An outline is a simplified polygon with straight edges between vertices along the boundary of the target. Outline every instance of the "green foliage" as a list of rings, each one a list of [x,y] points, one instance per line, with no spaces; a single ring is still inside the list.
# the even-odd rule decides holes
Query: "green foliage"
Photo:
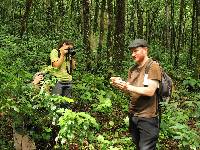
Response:
[[[116,90],[109,85],[109,79],[111,75],[119,75],[126,80],[128,68],[133,64],[128,49],[124,52],[126,56],[122,62],[124,68],[123,72],[113,72],[112,67],[111,60],[115,50],[111,51],[110,61],[107,56],[106,40],[103,41],[103,49],[99,50],[92,47],[93,53],[92,67],[88,69],[83,60],[88,57],[84,53],[84,48],[82,44],[82,28],[81,1],[77,0],[73,1],[50,1],[34,1],[30,11],[26,25],[26,30],[21,38],[19,38],[24,13],[26,7],[24,1],[20,0],[12,1],[2,0],[0,4],[1,11],[0,18],[0,83],[0,110],[4,115],[0,121],[1,130],[0,131],[0,149],[13,149],[12,132],[12,127],[21,132],[28,133],[36,142],[40,146],[45,143],[52,146],[56,139],[51,139],[54,131],[58,134],[56,148],[64,149],[72,143],[78,143],[84,149],[130,149],[134,149],[132,141],[127,133],[128,121],[127,115],[128,109],[128,102],[127,97]],[[185,20],[183,25],[184,37],[179,57],[179,64],[178,69],[174,69],[173,63],[175,50],[170,48],[166,49],[166,43],[165,39],[166,31],[166,24],[172,24],[177,31],[179,19],[179,1],[175,1],[174,8],[174,21],[169,23],[166,18],[165,13],[164,1],[153,0],[155,1],[142,1],[139,6],[142,8],[145,28],[144,33],[150,43],[150,52],[151,56],[159,61],[164,69],[168,72],[175,82],[175,90],[169,104],[163,103],[162,119],[159,149],[167,149],[165,142],[177,141],[176,145],[181,149],[199,149],[200,109],[199,95],[200,83],[197,75],[194,71],[196,65],[195,58],[198,59],[198,48],[193,50],[193,55],[190,67],[187,66],[189,52],[191,41],[191,31],[192,1],[186,1],[185,6]],[[78,67],[76,71],[73,75],[74,81],[74,99],[71,99],[58,96],[51,96],[46,90],[52,87],[56,81],[50,74],[45,72],[45,78],[39,90],[32,87],[30,83],[35,72],[43,71],[43,66],[49,66],[49,54],[52,48],[55,48],[58,41],[64,38],[72,39],[77,47],[77,55]],[[138,37],[136,27],[138,23],[135,10],[136,4],[128,0],[127,11],[127,24],[126,28],[129,33],[126,35],[126,44],[134,37]],[[66,102],[72,108],[63,110],[59,108],[62,102]],[[95,43],[90,44],[97,45],[99,37],[99,31],[94,35]],[[194,47],[198,46],[197,39],[198,36],[194,29],[196,37],[192,37],[194,41]],[[94,14],[94,9],[95,3],[91,3],[91,14]],[[95,55],[101,53],[102,58],[97,61]],[[173,44],[177,47],[178,37]],[[88,145],[82,144],[88,140]],[[105,18],[106,26],[108,20]],[[174,42],[170,40],[167,42]],[[129,30],[133,27],[132,31]]]
[[[96,130],[93,129],[99,129],[99,125],[96,121],[95,118],[92,117],[88,114],[84,112],[73,112],[70,110],[63,110],[63,116],[60,117],[58,123],[58,124],[60,127],[61,128],[56,139],[57,142],[59,140],[63,148],[65,147],[66,148],[68,147],[70,143],[77,143],[81,145],[83,144],[84,139],[91,141],[95,138]]]
[[[200,80],[197,80],[190,77],[189,77],[183,81],[183,86],[189,90],[195,92],[193,91],[199,92],[200,88]]]
[[[162,114],[161,130],[161,134],[160,138],[163,139],[173,139],[178,141],[180,149],[181,148],[195,149],[199,148],[199,140],[198,140],[200,137],[198,133],[198,130],[194,129],[196,128],[196,125],[195,124],[199,122],[197,122],[195,120],[200,118],[194,115],[194,113],[200,108],[190,104],[192,103],[196,103],[192,101],[188,102],[187,100],[185,103],[184,101],[184,107],[182,108],[179,106],[178,102],[171,103],[169,104],[163,103],[163,108],[164,106],[165,110]],[[190,123],[194,124],[193,126],[190,126]],[[198,103],[197,103],[198,105],[200,104]],[[194,118],[194,121],[191,121],[193,120]]]
[[[129,137],[123,137],[123,135],[120,139],[118,136],[119,133],[117,132],[113,134],[113,135],[117,136],[114,139],[106,140],[104,136],[102,135],[98,135],[97,139],[96,139],[99,145],[99,149],[104,150],[108,150],[106,149],[113,150],[121,150],[129,148],[127,149],[133,149],[132,143],[132,139]]]
[[[107,74],[102,71],[101,74],[91,74],[82,70],[83,66],[79,66],[73,76],[74,80],[74,100],[58,96],[51,96],[46,90],[46,85],[54,86],[56,80],[50,76],[48,68],[41,68],[48,57],[48,52],[41,51],[44,47],[50,43],[54,43],[44,39],[37,40],[31,42],[34,38],[30,38],[30,43],[26,44],[11,35],[0,40],[5,45],[0,50],[0,72],[2,84],[1,83],[0,93],[2,101],[0,106],[2,112],[4,112],[12,122],[13,127],[19,131],[27,133],[38,143],[41,141],[48,143],[55,139],[51,139],[55,127],[58,126],[59,130],[56,130],[58,134],[56,148],[67,148],[72,143],[76,143],[83,147],[89,147],[92,149],[127,149],[127,147],[134,147],[130,138],[126,133],[127,129],[128,121],[126,117],[127,115],[128,102],[127,98],[109,85],[109,80]],[[174,91],[172,99],[169,104],[162,103],[165,110],[162,114],[162,119],[160,139],[160,148],[166,147],[161,141],[170,140],[176,140],[180,149],[185,148],[196,149],[199,147],[198,140],[200,106],[198,93],[199,85],[199,80],[188,77],[183,79],[178,88]],[[26,85],[32,78],[34,71],[43,70],[46,74],[45,79],[39,91],[30,85]],[[169,57],[166,55],[161,62],[167,70],[176,75],[168,61],[163,63]],[[60,103],[64,102],[71,103],[72,109],[65,110],[59,109]],[[131,65],[129,61],[124,63],[127,68]],[[31,65],[36,59],[39,60],[35,66]],[[3,140],[1,145],[5,145],[9,141]],[[37,44],[45,46],[36,49]],[[192,74],[188,71],[181,76]],[[86,146],[83,144],[86,140],[89,144]],[[29,52],[25,52],[29,46]],[[193,90],[188,90],[191,86]],[[124,73],[123,78],[127,75]],[[16,55],[19,58],[15,59]],[[182,72],[181,69],[177,71]]]
[[[52,122],[54,118],[55,121],[59,118],[58,114],[54,113],[59,109],[59,104],[65,102],[73,102],[73,101],[67,98],[56,96],[53,97],[49,95],[50,94],[44,92],[40,92],[40,93],[35,95],[31,88],[25,86],[23,95],[21,95],[21,98],[17,99],[13,105],[10,105],[10,109],[11,117],[13,121],[13,128],[17,130],[19,132],[25,133],[30,135],[35,139],[39,141],[40,140],[49,140],[49,139],[51,135],[51,129],[53,126]]]
[[[94,110],[94,111],[103,112],[111,112],[112,110],[111,111],[112,105],[111,100],[108,98],[103,97],[106,95],[106,92],[101,90],[100,92],[99,90],[100,95],[97,95],[98,100],[99,98],[99,103],[97,104],[93,104],[92,106]]]
[[[114,94],[113,92],[106,88],[106,82],[104,78],[104,77],[101,76],[101,77],[90,74],[83,74],[85,75],[80,75],[80,78],[77,74],[74,78],[75,80],[80,81],[76,84],[75,82],[74,89],[75,96],[78,100],[79,105],[83,106],[84,105],[89,105],[89,107],[91,107],[93,111],[97,112],[108,113],[112,111],[112,104],[111,100]]]

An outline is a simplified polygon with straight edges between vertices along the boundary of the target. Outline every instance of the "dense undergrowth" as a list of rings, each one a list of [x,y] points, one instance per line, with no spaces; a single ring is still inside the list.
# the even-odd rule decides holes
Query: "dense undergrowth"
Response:
[[[1,78],[0,91],[0,100],[1,98],[0,109],[1,115],[0,124],[1,128],[0,133],[0,149],[14,149],[13,145],[12,128],[23,134],[29,134],[34,140],[38,149],[69,149],[75,147],[81,149],[122,150],[135,149],[128,132],[128,97],[110,86],[109,81],[110,74],[106,62],[101,63],[105,66],[100,69],[94,67],[92,72],[85,72],[81,64],[83,57],[79,49],[77,56],[78,65],[76,70],[73,74],[73,92],[74,98],[72,99],[49,95],[49,93],[45,92],[44,87],[39,90],[34,88],[30,83],[35,72],[41,69],[41,66],[48,65],[49,52],[55,46],[56,42],[44,37],[42,38],[32,37],[22,40],[13,36],[4,34],[1,30],[0,45],[0,74]],[[192,73],[183,63],[181,67],[175,71],[170,64],[167,52],[163,58],[159,57],[159,48],[154,47],[155,54],[153,51],[152,56],[160,59],[160,62],[174,80],[174,91],[171,99],[167,102],[162,102],[162,114],[160,138],[159,137],[158,149],[187,149],[191,149],[195,150],[200,148],[199,138],[200,140],[200,98],[199,93],[200,85],[200,81],[194,78]],[[124,62],[125,70],[122,74],[122,77],[126,78],[127,70],[130,66],[131,59]],[[50,83],[54,82],[52,78],[46,77],[43,83]],[[63,103],[67,103],[66,109],[59,106]],[[184,63],[184,54],[182,60]]]

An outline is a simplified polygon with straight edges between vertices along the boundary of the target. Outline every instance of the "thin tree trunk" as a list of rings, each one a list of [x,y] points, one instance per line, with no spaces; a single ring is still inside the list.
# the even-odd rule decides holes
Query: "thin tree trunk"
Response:
[[[95,7],[94,17],[93,24],[93,32],[96,33],[98,26],[98,22],[99,14],[100,4],[99,0],[96,0],[95,3],[96,4]]]
[[[171,60],[172,63],[173,60],[173,52],[175,49],[175,40],[176,34],[175,29],[175,25],[174,21],[175,23],[174,18],[174,0],[171,0],[171,40],[170,38],[171,42],[170,40],[171,47],[170,45],[171,49],[170,54],[171,58],[170,56]]]
[[[78,30],[80,34],[82,34],[82,30],[81,26],[82,26],[81,22],[82,20],[81,15],[80,11],[81,13],[81,7],[80,3],[82,3],[78,0],[77,0],[77,4],[76,2],[77,7],[76,20],[77,30]]]
[[[104,35],[104,13],[106,4],[106,0],[102,0],[101,7],[100,22],[100,30],[99,41],[98,45],[97,58],[97,63],[98,69],[102,58],[102,47]]]
[[[175,49],[175,54],[174,67],[177,68],[178,68],[179,57],[180,51],[182,48],[182,27],[184,12],[184,0],[180,0],[180,6],[179,21],[179,25],[178,30],[179,36],[176,51]]]
[[[113,61],[110,59],[112,59],[111,54],[112,54],[113,38],[113,7],[112,0],[107,0],[107,4],[108,20],[108,25],[107,40],[107,58],[108,62],[109,62]]]
[[[200,58],[199,60],[200,56],[200,0],[196,0],[197,5],[196,6],[196,18],[197,22],[196,20],[197,26],[196,25],[197,31],[197,40],[196,55],[196,63],[197,61],[196,65],[197,64],[196,66],[195,73],[198,79],[200,79]]]
[[[195,32],[194,33],[195,28],[196,16],[196,0],[194,0],[193,2],[193,6],[192,21],[191,35],[191,39],[189,51],[188,66],[191,66],[192,62],[193,50],[194,46],[194,42]]]
[[[137,10],[137,17],[138,21],[137,26],[137,37],[139,38],[143,38],[143,15],[142,17],[143,12],[142,14],[141,4],[139,0],[134,1],[136,2]]]
[[[146,28],[146,29],[144,33],[144,36],[147,41],[149,41],[150,37],[149,39],[149,34],[150,28],[149,30],[150,17],[149,18],[150,15],[149,10],[146,10],[146,26],[145,24]]]
[[[24,33],[24,31],[25,33],[27,29],[28,19],[31,7],[32,7],[32,2],[34,1],[30,0],[26,0],[26,4],[24,5],[26,5],[25,9],[26,7],[25,12],[22,18],[21,25],[21,29],[20,36],[22,37]]]
[[[113,66],[115,71],[122,71],[123,67],[122,62],[124,58],[125,34],[125,18],[126,14],[125,9],[125,0],[116,0],[116,12],[117,12],[115,17],[115,24],[114,45],[114,51],[115,49],[114,56],[114,60]]]
[[[64,3],[63,0],[59,0],[57,6],[58,4],[58,10],[59,10],[58,14],[56,18],[56,22],[55,27],[56,32],[60,31],[58,30],[62,31],[63,27],[64,18],[63,20],[65,13]]]
[[[54,9],[52,0],[48,0],[46,6],[47,4],[46,13],[46,20],[48,29],[47,27],[47,34],[50,30],[52,33],[54,24],[54,20],[53,17],[54,19],[53,7]]]
[[[154,39],[155,34],[153,33],[155,33],[154,30],[155,27],[154,26],[155,22],[153,21],[155,20],[154,17],[156,18],[155,15],[155,11],[149,10],[148,9],[146,13],[147,17],[145,18],[147,18],[146,33],[146,38],[149,43],[150,43],[150,41]]]
[[[135,5],[135,0],[132,0],[131,2],[132,6],[131,7],[129,6],[131,9],[130,23],[129,32],[130,36],[134,39],[136,34],[135,33],[135,24],[134,26],[135,18],[134,20],[135,16],[135,10],[134,3]]]
[[[166,35],[165,38],[165,44],[167,49],[171,48],[170,47],[170,26],[169,28],[170,22],[170,4],[169,0],[165,0],[165,15],[166,17],[165,30],[164,34]]]
[[[156,36],[160,35],[159,36],[159,39],[161,39],[160,36],[161,36],[159,32],[159,34],[157,33],[158,31],[158,27],[155,25],[157,25],[156,22],[158,16],[159,8],[158,6],[158,8],[154,8],[146,11],[147,16],[146,19],[147,17],[147,22],[148,22],[146,26],[146,31],[147,29],[146,34],[146,38],[149,43],[152,41],[155,41],[155,38],[157,41]]]
[[[90,43],[90,35],[91,31],[90,26],[90,1],[88,0],[83,0],[82,3],[83,1],[82,5],[83,9],[83,42],[84,46],[85,50],[84,48],[85,58],[86,70],[90,71],[91,69],[91,62],[92,64],[91,59],[92,61],[91,57],[92,58]]]

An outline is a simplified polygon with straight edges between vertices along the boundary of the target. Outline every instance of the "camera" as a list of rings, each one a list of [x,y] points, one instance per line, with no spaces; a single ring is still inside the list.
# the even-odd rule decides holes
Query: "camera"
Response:
[[[75,56],[76,52],[74,48],[68,48],[68,54],[73,56],[74,54]]]

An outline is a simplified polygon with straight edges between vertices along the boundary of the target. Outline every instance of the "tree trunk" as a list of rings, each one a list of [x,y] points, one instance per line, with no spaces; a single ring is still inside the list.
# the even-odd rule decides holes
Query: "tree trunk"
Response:
[[[122,71],[123,67],[122,62],[124,58],[125,34],[125,18],[126,14],[125,9],[125,0],[116,0],[116,13],[117,11],[115,18],[115,26],[114,43],[114,51],[115,49],[114,56],[114,61],[113,66],[115,71]]]
[[[196,52],[196,66],[197,64],[196,68],[195,73],[198,79],[200,79],[200,58],[199,60],[200,56],[200,0],[196,0],[197,5],[196,6],[196,18],[197,22],[196,20],[197,27],[196,25],[197,31],[197,41],[196,45],[197,43]]]
[[[84,0],[82,1],[83,13],[83,44],[85,49],[84,50],[84,55],[85,53],[84,57],[86,66],[86,70],[89,71],[91,70],[92,57],[90,44],[90,35],[91,31],[90,26],[90,0]]]
[[[136,34],[135,33],[135,23],[134,25],[135,21],[135,18],[134,20],[135,16],[135,10],[134,3],[135,5],[135,0],[132,0],[131,2],[131,6],[129,6],[131,10],[131,11],[130,15],[131,14],[130,18],[129,33],[133,40],[134,39],[135,39]]]
[[[112,0],[107,0],[107,4],[108,20],[108,24],[107,39],[107,61],[109,62],[113,61],[111,60],[112,58],[111,56],[112,52],[113,48],[112,50],[113,42],[113,7]]]
[[[194,0],[193,3],[193,7],[192,20],[191,35],[191,39],[189,51],[188,66],[191,66],[192,62],[193,51],[194,45],[195,31],[194,33],[195,28],[196,16],[196,7],[197,3],[196,5],[196,0]]]
[[[46,20],[48,29],[47,30],[47,34],[50,30],[52,32],[54,28],[54,18],[53,20],[54,16],[53,10],[54,8],[54,2],[53,4],[52,0],[48,0],[47,2],[46,13]]]
[[[165,44],[167,49],[171,48],[170,47],[170,31],[171,33],[170,29],[170,25],[169,27],[170,23],[170,4],[169,0],[165,0],[165,19],[166,17],[165,29],[164,33],[165,37]]]
[[[148,9],[146,12],[146,30],[144,34],[145,39],[148,41],[150,40],[150,33],[149,35],[150,27],[149,29],[150,21],[150,13]]]
[[[143,38],[143,17],[142,13],[143,15],[142,11],[141,4],[139,0],[134,1],[136,2],[137,10],[137,17],[138,21],[137,26],[137,38]]]
[[[99,63],[101,62],[102,56],[102,47],[104,35],[104,13],[106,4],[106,0],[102,0],[101,7],[100,22],[100,30],[99,41],[98,45],[97,58],[97,68],[99,68],[100,64]]]
[[[173,62],[173,52],[175,49],[175,39],[176,35],[175,28],[174,13],[174,0],[171,0],[171,36],[170,40],[172,40],[170,42],[171,46],[170,44],[171,49],[170,54],[171,58],[170,56],[171,59],[171,62]]]
[[[58,12],[58,16],[57,14],[55,28],[56,32],[60,31],[58,30],[62,31],[63,27],[64,19],[63,20],[65,13],[64,3],[63,0],[59,0],[57,5],[59,6],[57,6],[59,11]]]
[[[100,4],[99,0],[96,0],[95,3],[96,4],[95,7],[94,17],[93,24],[93,32],[96,33],[98,26],[99,10],[100,6],[99,2]]]
[[[24,33],[24,31],[25,33],[27,29],[28,19],[29,15],[32,4],[33,1],[31,0],[26,0],[26,5],[25,3],[26,7],[25,12],[22,18],[21,24],[21,28],[20,37],[22,37]]]
[[[182,48],[182,27],[184,12],[184,0],[180,0],[180,8],[179,19],[179,23],[178,32],[179,36],[176,51],[175,49],[175,54],[174,67],[177,68],[178,68],[179,57],[180,51]]]

